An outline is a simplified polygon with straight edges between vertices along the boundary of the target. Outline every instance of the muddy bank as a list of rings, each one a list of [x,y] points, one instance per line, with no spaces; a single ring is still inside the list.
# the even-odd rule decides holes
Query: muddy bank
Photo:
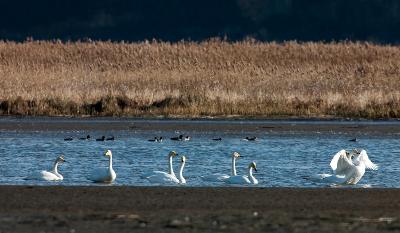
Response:
[[[177,188],[112,187],[48,187],[10,186],[0,186],[0,232],[99,232],[129,232],[133,230],[141,232],[188,232],[211,231],[244,232],[380,232],[400,230],[400,190],[392,189],[303,189],[281,188],[266,189],[254,188]]]
[[[334,132],[360,133],[389,134],[400,133],[400,121],[343,121],[337,120],[333,121],[327,120],[232,120],[184,120],[162,119],[164,120],[150,119],[122,118],[58,118],[38,117],[34,118],[26,117],[21,118],[9,117],[4,117],[0,119],[0,130],[34,131],[79,130],[147,130],[173,131],[177,130],[184,131],[225,131],[240,132],[244,131],[249,132]]]

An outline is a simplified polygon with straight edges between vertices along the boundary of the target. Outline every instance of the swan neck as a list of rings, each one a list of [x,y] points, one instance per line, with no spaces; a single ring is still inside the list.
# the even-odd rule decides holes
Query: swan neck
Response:
[[[58,162],[55,162],[53,168],[53,172],[56,174],[58,174]]]
[[[257,179],[253,176],[253,169],[254,168],[250,167],[248,172],[248,176],[252,184],[258,184],[258,183]]]
[[[184,179],[183,175],[183,171],[185,164],[185,162],[182,162],[179,173],[179,181],[180,179],[181,183],[184,183],[182,182]]]
[[[172,166],[173,158],[172,156],[169,156],[169,174],[173,176],[175,176],[173,169],[173,164]]]
[[[354,158],[353,164],[356,166],[365,166],[364,162],[358,157],[355,159]]]
[[[109,169],[112,170],[112,156],[110,156],[109,159]]]
[[[236,176],[237,175],[236,171],[235,160],[236,162],[236,157],[233,156],[232,159],[232,167],[231,172],[232,170],[232,176]]]
[[[248,171],[248,176],[252,178],[253,178],[253,169],[251,166]]]

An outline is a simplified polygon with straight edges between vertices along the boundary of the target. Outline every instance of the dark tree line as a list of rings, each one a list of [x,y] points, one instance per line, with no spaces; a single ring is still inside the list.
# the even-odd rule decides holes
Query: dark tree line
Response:
[[[287,40],[312,41],[353,40],[372,41],[380,43],[400,43],[400,1],[396,0],[263,0],[123,0],[66,0],[62,1],[48,0],[2,0],[0,4],[0,39],[7,40],[25,40],[28,36],[37,39],[52,39],[75,40],[89,38],[99,40],[116,40],[135,41],[154,38],[166,41],[191,40],[202,40],[212,37],[225,37],[231,40],[240,40],[246,37],[252,37],[265,41],[282,41]]]

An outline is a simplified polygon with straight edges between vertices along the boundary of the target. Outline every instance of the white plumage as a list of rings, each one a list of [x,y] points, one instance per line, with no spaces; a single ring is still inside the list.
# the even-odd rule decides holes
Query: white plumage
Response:
[[[177,154],[175,151],[171,151],[168,155],[169,166],[168,169],[168,173],[163,171],[153,171],[142,174],[141,178],[146,179],[147,179],[152,176],[153,178],[151,179],[156,179],[155,176],[158,176],[160,180],[166,179],[167,180],[174,180],[174,177],[176,180],[176,176],[173,170],[173,158],[178,155]]]
[[[159,184],[172,183],[179,183],[179,181],[176,177],[165,172],[160,172],[162,171],[155,173],[154,174],[147,177],[146,177],[150,182]]]
[[[60,155],[55,161],[53,167],[54,168],[50,171],[48,171],[44,170],[40,172],[38,178],[37,176],[31,177],[33,178],[37,178],[42,179],[48,181],[56,181],[63,180],[63,176],[58,172],[58,165],[64,162],[65,162],[64,156],[62,155]]]
[[[343,184],[357,184],[361,179],[365,173],[365,169],[377,170],[378,166],[371,162],[365,150],[360,151],[355,149],[350,153],[344,150],[339,151],[338,153],[334,155],[331,161],[330,165],[335,175],[328,175],[324,174],[319,177],[324,180],[332,183]]]
[[[184,157],[183,155],[181,159],[181,164],[179,174],[179,178],[178,180],[172,170],[172,175],[168,173],[159,171],[156,171],[151,175],[147,177],[146,177],[150,182],[160,184],[185,184],[186,182],[185,178],[183,176],[183,170],[185,165],[186,159],[185,155]],[[172,156],[170,156],[170,161],[172,161]],[[172,168],[172,164],[171,162],[171,166]]]
[[[93,170],[89,178],[91,181],[95,182],[112,183],[116,178],[116,174],[112,166],[112,154],[111,150],[108,150],[103,154],[107,157],[109,157],[109,166],[106,168],[98,168]]]
[[[214,174],[202,176],[201,175],[201,179],[204,181],[211,182],[221,182],[230,177],[230,176],[226,174],[221,174],[218,173]],[[237,160],[240,156],[241,155],[237,152],[233,152],[232,155],[231,172],[231,176],[235,176],[237,175],[236,168],[236,158]]]
[[[248,175],[238,176],[240,175],[232,176],[223,181],[229,184],[258,184],[258,180],[254,177],[252,173],[253,169],[255,170],[253,171],[257,171],[255,162],[251,162],[248,168]]]
[[[338,160],[337,163],[337,168],[335,172],[337,176],[338,175],[344,176],[344,183],[347,184],[357,184],[361,179],[365,173],[365,169],[369,169],[376,170],[378,169],[378,166],[371,162],[365,150],[357,151],[359,150],[354,150],[353,152],[355,155],[353,160],[350,159],[346,156],[341,155]]]
[[[338,161],[341,156],[345,156],[349,158],[350,153],[349,153],[345,150],[343,149],[341,150],[334,155],[330,163],[330,165],[333,171],[336,172],[337,166]],[[351,160],[351,157],[350,158]]]

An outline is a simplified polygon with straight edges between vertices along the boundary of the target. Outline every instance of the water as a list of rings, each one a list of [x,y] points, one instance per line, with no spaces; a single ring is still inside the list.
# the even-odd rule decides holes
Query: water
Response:
[[[247,166],[252,161],[256,161],[258,172],[254,174],[260,182],[259,187],[326,187],[328,184],[311,182],[303,177],[319,173],[331,173],[329,163],[333,155],[342,148],[351,149],[355,147],[366,149],[371,160],[380,166],[378,171],[367,170],[363,178],[355,187],[400,187],[399,171],[400,163],[399,157],[400,153],[399,134],[385,134],[361,133],[357,135],[359,142],[349,142],[351,135],[341,132],[286,132],[262,131],[250,132],[228,131],[188,131],[182,132],[170,130],[163,131],[155,130],[134,130],[100,131],[96,130],[82,131],[27,131],[1,130],[0,135],[0,184],[20,185],[24,184],[35,185],[100,185],[90,182],[87,178],[93,168],[107,166],[107,159],[102,155],[107,148],[113,151],[113,167],[117,174],[117,180],[113,185],[146,186],[155,185],[140,177],[141,174],[155,170],[167,171],[168,166],[167,155],[169,151],[174,150],[181,154],[186,155],[187,159],[184,175],[187,181],[186,186],[228,186],[223,183],[209,183],[201,181],[200,176],[215,173],[223,173],[230,174],[231,155],[232,151],[238,151],[243,157],[237,160],[237,168],[238,174],[247,174]],[[55,159],[61,153],[65,155],[67,162],[60,166],[59,171],[64,175],[64,180],[60,182],[50,182],[25,179],[42,170],[49,170]],[[167,139],[160,143],[146,141],[159,135],[168,138],[179,135],[180,133],[192,135],[192,141],[178,142]],[[87,141],[76,140],[70,141],[63,141],[66,136],[83,137],[87,134],[93,135],[91,140]],[[92,139],[102,135],[114,135],[117,140],[99,142]],[[257,136],[259,141],[249,142],[241,140],[246,136]],[[178,173],[180,159],[176,158],[174,162],[175,173]],[[223,141],[211,141],[215,137],[222,137]],[[253,124],[250,120],[244,124]],[[369,121],[365,124],[374,124]]]

